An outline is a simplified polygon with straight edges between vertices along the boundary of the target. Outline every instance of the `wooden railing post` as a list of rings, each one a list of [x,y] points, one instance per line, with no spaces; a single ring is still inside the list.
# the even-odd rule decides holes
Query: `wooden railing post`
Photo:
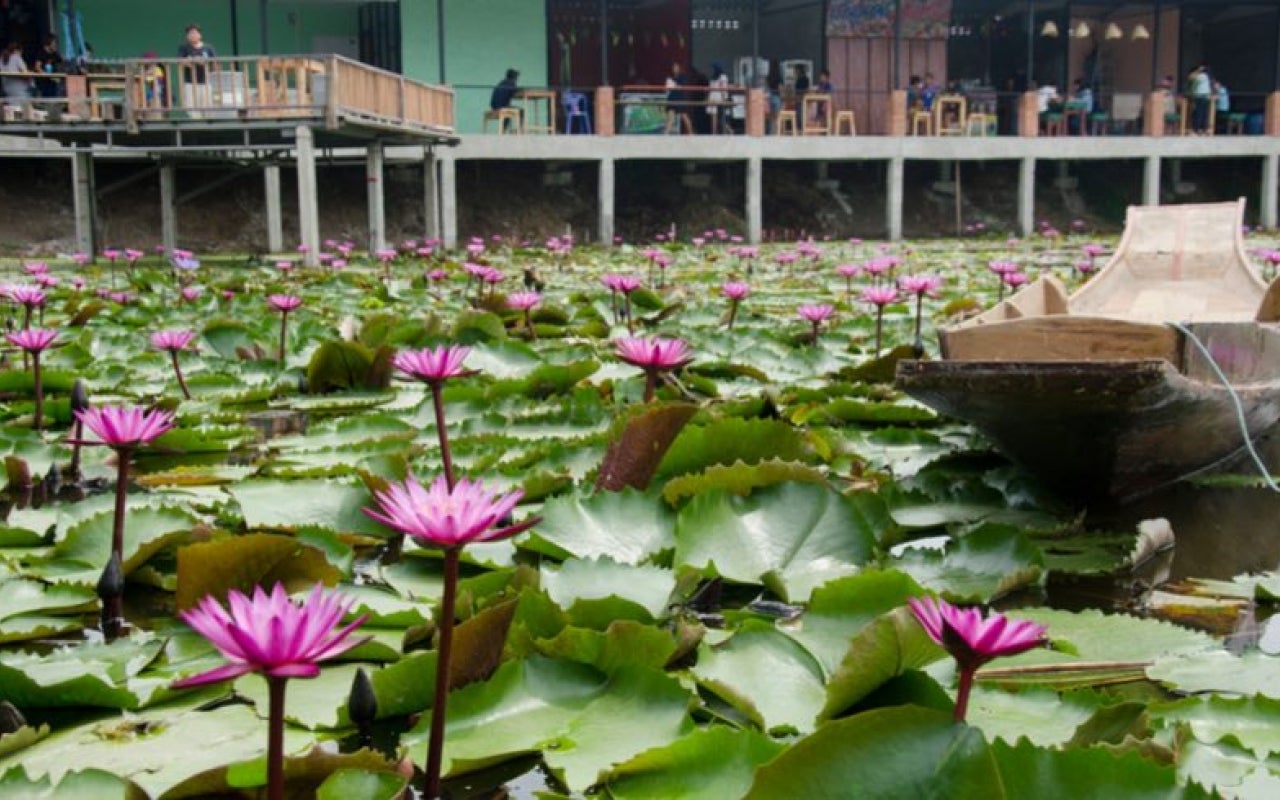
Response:
[[[406,83],[404,77],[400,75],[398,83],[399,98],[398,107],[398,116],[401,123],[406,122]]]
[[[135,84],[140,78],[140,74],[137,68],[137,62],[127,60],[124,72],[123,113],[126,129],[131,134],[139,133],[138,122],[138,109],[135,100]],[[145,87],[142,88],[145,93]]]
[[[1268,136],[1280,136],[1280,92],[1271,92],[1267,97],[1265,102],[1264,121],[1264,134]]]
[[[330,55],[325,61],[326,87],[325,110],[325,126],[330,129],[336,129],[339,124],[338,116],[339,68],[338,57]]]
[[[1029,91],[1021,94],[1018,101],[1018,135],[1024,137],[1037,137],[1039,133],[1039,97],[1037,92]]]
[[[744,129],[745,135],[757,137],[765,135],[766,100],[764,90],[757,88],[749,88],[746,93],[746,99]]]
[[[908,123],[908,99],[906,91],[898,89],[890,92],[888,100],[887,119],[887,135],[897,137],[907,136]]]
[[[601,86],[596,89],[594,98],[595,102],[595,134],[601,136],[615,136],[615,108],[614,91],[612,86]]]
[[[1148,94],[1144,101],[1143,126],[1143,136],[1162,137],[1165,132],[1165,93],[1156,91]]]

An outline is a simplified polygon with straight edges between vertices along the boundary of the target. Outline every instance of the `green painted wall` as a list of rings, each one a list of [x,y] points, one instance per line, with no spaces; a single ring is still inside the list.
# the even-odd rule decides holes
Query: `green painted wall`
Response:
[[[480,132],[491,89],[502,77],[507,68],[515,68],[521,73],[520,84],[526,86],[543,86],[547,85],[546,22],[545,3],[541,0],[443,0],[445,4],[445,80],[456,90],[456,126],[459,133]],[[402,46],[404,70],[408,77],[431,82],[439,82],[437,26],[437,0],[401,0]]]
[[[201,25],[205,40],[222,56],[232,56],[230,0],[77,0],[75,6],[82,16],[84,37],[95,46],[95,55],[102,58],[137,57],[152,50],[164,57],[172,57],[183,40],[185,26],[193,23]],[[313,3],[272,0],[269,6],[268,25],[271,53],[305,53],[311,51],[313,36],[357,37],[359,3]],[[237,0],[240,54],[261,53],[261,31],[258,0]]]

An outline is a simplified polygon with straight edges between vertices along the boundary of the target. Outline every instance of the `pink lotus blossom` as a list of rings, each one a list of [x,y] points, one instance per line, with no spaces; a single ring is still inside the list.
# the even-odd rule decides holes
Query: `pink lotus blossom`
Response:
[[[1030,278],[1023,272],[1006,272],[1002,277],[1004,284],[1012,288],[1021,286],[1029,282]]]
[[[529,291],[527,292],[519,292],[513,293],[507,296],[506,301],[508,307],[514,310],[523,311],[531,309],[537,306],[541,300],[541,295],[535,291]]]
[[[187,329],[172,329],[157,331],[151,335],[151,345],[158,350],[172,352],[184,350],[189,346],[196,336],[195,332]]]
[[[42,306],[46,300],[46,293],[37,287],[22,285],[4,286],[4,294],[12,301],[30,308],[36,308]]]
[[[114,262],[122,256],[122,251],[115,248],[108,248],[103,250],[102,255],[110,261]]]
[[[23,264],[23,269],[27,274],[35,276],[47,273],[49,268],[47,262],[28,262]]]
[[[507,518],[523,495],[523,490],[516,489],[504,495],[489,491],[481,481],[471,481],[462,477],[451,490],[445,476],[440,475],[427,488],[411,477],[402,482],[393,482],[384,490],[373,493],[379,508],[363,510],[369,517],[409,536],[424,546],[455,548],[474,542],[482,542],[505,538],[528,526],[501,526],[501,521]]]
[[[374,254],[377,259],[385,263],[393,260],[398,256],[398,252],[392,248],[380,248],[375,250]]]
[[[1013,262],[1004,260],[994,260],[987,265],[990,271],[1002,276],[1008,273],[1017,272],[1019,268],[1017,264]]]
[[[38,328],[28,328],[28,329],[6,334],[7,341],[29,353],[40,353],[49,347],[57,338],[59,333],[55,330]]]
[[[330,263],[330,267],[334,270],[340,270],[346,268],[348,265],[348,260],[341,258],[335,258]]]
[[[252,672],[260,672],[271,678],[312,678],[319,674],[318,663],[335,657],[367,641],[372,637],[355,638],[351,635],[367,618],[364,614],[342,628],[338,626],[351,609],[352,601],[325,592],[319,583],[301,604],[291,601],[282,584],[277,581],[270,595],[257,586],[251,598],[235,589],[228,591],[226,609],[211,595],[179,615],[186,623],[211,642],[230,663],[174,682],[173,688],[191,688],[221,682]]]
[[[1091,259],[1103,254],[1106,250],[1102,245],[1094,243],[1083,245],[1082,252]]]
[[[88,254],[81,252],[77,252],[72,255],[72,259],[75,264],[82,267],[88,264],[92,259]]]
[[[741,282],[732,281],[724,283],[721,287],[721,293],[725,298],[736,302],[745,299],[750,293],[750,288],[748,284]]]
[[[803,304],[797,307],[797,314],[802,318],[816,325],[828,320],[834,314],[834,307],[828,304]]]
[[[295,268],[295,262],[291,260],[277,260],[274,265],[276,269],[282,272],[288,272]]]
[[[975,673],[981,666],[998,657],[1013,655],[1045,645],[1047,628],[1034,622],[1013,620],[1001,614],[993,613],[985,617],[978,608],[962,609],[932,597],[920,599],[913,598],[908,601],[911,611],[930,638],[947,650],[956,662],[960,675],[959,685],[955,707],[955,720],[964,721]]]
[[[920,296],[927,295],[935,298],[942,285],[942,278],[938,276],[920,274],[904,276],[899,280],[899,286],[904,292]]]
[[[53,274],[45,273],[35,275],[34,279],[36,283],[42,287],[47,288],[55,287],[61,283],[61,279]]]
[[[865,287],[861,293],[861,299],[865,302],[870,303],[879,307],[883,307],[896,301],[898,296],[897,289],[892,286],[880,286],[876,287]]]
[[[128,305],[135,298],[131,292],[118,291],[108,293],[107,298],[120,305]]]
[[[859,276],[863,270],[862,265],[851,263],[847,263],[836,266],[836,272],[847,279]]]
[[[295,310],[303,304],[302,298],[294,295],[284,294],[273,294],[267,297],[268,302],[275,310],[286,314]]]
[[[430,270],[427,274],[428,279],[434,282],[440,282],[445,280],[448,278],[448,274],[447,270],[440,268]]]
[[[692,361],[692,352],[685,340],[673,338],[655,337],[650,339],[634,338],[622,338],[614,341],[616,354],[622,361],[645,370],[671,370],[680,368]]]
[[[203,292],[203,289],[199,286],[186,286],[180,291],[180,295],[183,300],[187,302],[194,302],[199,299]]]
[[[463,369],[462,364],[471,352],[469,347],[458,345],[441,345],[433,348],[429,347],[416,351],[402,351],[393,358],[393,366],[407,375],[417,380],[429,383],[439,383],[451,378],[465,376],[472,373]]]
[[[172,428],[175,416],[171,412],[160,409],[148,410],[138,407],[102,406],[75,411],[76,418],[98,437],[101,443],[116,449],[131,449],[150,442]]]
[[[142,258],[145,254],[143,251],[131,248],[126,248],[124,254],[127,261],[132,265]]]

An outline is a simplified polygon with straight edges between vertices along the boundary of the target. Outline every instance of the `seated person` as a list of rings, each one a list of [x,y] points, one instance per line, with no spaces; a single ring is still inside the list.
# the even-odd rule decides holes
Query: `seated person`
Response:
[[[926,73],[924,77],[921,93],[921,99],[924,110],[928,111],[932,110],[934,102],[940,92],[939,88],[932,73]]]
[[[907,92],[907,101],[908,109],[913,110],[925,110],[923,95],[924,84],[919,75],[912,75],[909,80]]]
[[[1092,112],[1094,107],[1094,96],[1091,88],[1082,78],[1075,81],[1071,97],[1068,102],[1075,107],[1084,109],[1088,113]]]
[[[1058,113],[1062,111],[1063,105],[1062,99],[1056,87],[1047,85],[1037,89],[1037,106],[1039,114],[1043,116],[1048,113]]]
[[[519,75],[517,70],[509,68],[506,72],[504,77],[492,90],[490,101],[490,111],[494,112],[511,107],[514,98],[518,91],[517,82]],[[501,125],[507,125],[504,120]]]

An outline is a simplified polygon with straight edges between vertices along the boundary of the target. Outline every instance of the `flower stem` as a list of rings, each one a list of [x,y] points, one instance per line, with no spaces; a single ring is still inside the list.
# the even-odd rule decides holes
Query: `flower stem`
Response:
[[[624,296],[624,312],[629,335],[634,337],[634,324],[632,316],[632,310],[630,298],[630,294],[626,293]]]
[[[818,344],[820,333],[820,322],[814,321],[812,324],[812,328],[811,345],[815,346]]]
[[[116,449],[117,462],[117,481],[113,523],[112,544],[112,555],[124,569],[123,542],[127,495],[128,470],[131,452],[128,448]],[[120,620],[123,616],[123,584],[120,591],[106,598],[104,617],[109,620]]]
[[[882,327],[884,306],[877,306],[876,328],[875,337],[875,356],[877,359],[880,355],[882,339]]]
[[[537,336],[536,330],[534,327],[531,315],[531,310],[526,309],[524,313],[524,319],[525,327],[528,332],[531,341],[537,341]]]
[[[268,800],[283,800],[285,796],[284,763],[283,743],[285,698],[287,679],[276,677],[267,677],[269,693],[268,754]]]
[[[69,467],[70,474],[77,480],[80,473],[80,469],[81,441],[83,437],[83,423],[77,418],[74,427],[74,438],[75,444],[73,445],[71,461]]]
[[[278,362],[280,367],[283,368],[285,363],[286,337],[287,335],[287,324],[288,312],[282,312],[279,347],[278,348]]]
[[[643,398],[643,402],[647,404],[655,399],[658,379],[658,372],[653,369],[645,369],[646,381]]]
[[[730,304],[728,322],[727,326],[729,330],[733,330],[736,318],[738,307],[738,301],[732,300]]]
[[[444,550],[444,582],[439,625],[440,636],[438,654],[435,690],[429,739],[426,772],[424,778],[424,799],[433,800],[440,797],[442,760],[451,659],[451,655],[459,564],[459,548],[453,547]]]
[[[178,352],[175,350],[171,350],[172,363],[178,383],[185,399],[190,400],[191,396],[183,375],[178,358]]]
[[[915,339],[917,342],[921,340],[922,313],[922,306],[923,294],[921,293],[916,295],[915,333]]]
[[[974,680],[975,670],[970,668],[961,668],[959,676],[959,681],[954,711],[954,721],[959,722],[964,722],[966,717],[968,703]]]
[[[33,369],[33,378],[34,400],[35,404],[33,422],[33,428],[37,431],[42,430],[43,416],[43,404],[42,375],[40,363],[40,355],[37,351],[32,353]]]
[[[450,447],[448,439],[442,393],[443,386],[440,381],[430,382],[430,387],[433,400],[434,413],[444,472],[450,491],[457,484],[454,473]]]

